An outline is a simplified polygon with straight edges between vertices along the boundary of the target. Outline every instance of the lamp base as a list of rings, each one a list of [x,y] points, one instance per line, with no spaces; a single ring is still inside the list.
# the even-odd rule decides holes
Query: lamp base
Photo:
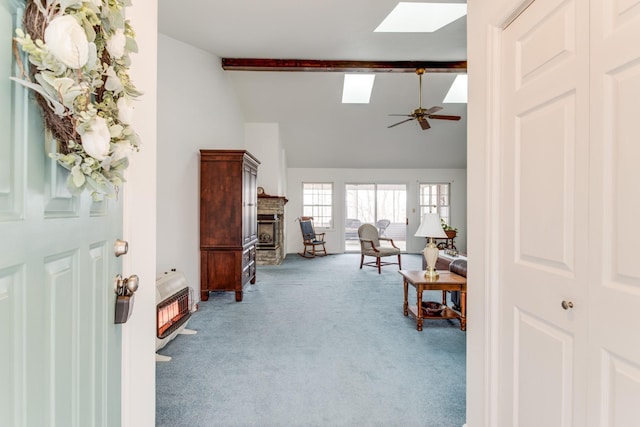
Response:
[[[424,274],[424,276],[426,279],[433,280],[437,280],[439,277],[437,270],[433,269],[429,269],[429,267],[428,267]]]
[[[435,266],[439,255],[439,251],[434,242],[433,238],[429,238],[429,241],[423,251],[427,267],[426,271],[424,276],[430,280],[436,280],[439,276],[436,270]]]

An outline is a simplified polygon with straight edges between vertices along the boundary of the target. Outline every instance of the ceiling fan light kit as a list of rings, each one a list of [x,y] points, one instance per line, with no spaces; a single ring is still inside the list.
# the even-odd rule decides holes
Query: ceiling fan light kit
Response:
[[[424,130],[430,129],[430,125],[427,119],[450,120],[456,121],[461,119],[461,116],[447,115],[441,115],[433,114],[443,109],[442,107],[434,106],[428,109],[422,108],[422,76],[425,71],[422,67],[415,70],[419,77],[419,107],[410,114],[390,114],[390,116],[404,116],[409,118],[388,126],[388,129],[409,121],[415,120],[419,123],[420,127]]]

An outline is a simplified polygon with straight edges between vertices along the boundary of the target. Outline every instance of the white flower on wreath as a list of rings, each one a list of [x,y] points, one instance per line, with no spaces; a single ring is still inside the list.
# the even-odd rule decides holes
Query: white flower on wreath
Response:
[[[99,116],[97,116],[88,123],[88,128],[81,133],[82,146],[85,152],[92,157],[100,161],[104,160],[109,154],[111,136],[106,120]]]
[[[91,42],[88,45],[88,58],[87,63],[89,68],[93,69],[98,60],[97,55],[97,47],[95,43]]]
[[[128,142],[121,142],[113,144],[113,149],[112,162],[116,162],[121,159],[129,156],[133,151],[132,145]]]
[[[117,75],[115,69],[111,66],[109,66],[105,73],[107,77],[105,84],[105,88],[107,91],[111,91],[117,94],[122,91],[123,87],[120,79]]]
[[[107,39],[106,47],[109,53],[112,57],[116,59],[120,59],[126,52],[125,48],[126,44],[126,37],[123,29],[118,28],[114,32],[108,40]]]
[[[117,103],[118,113],[118,118],[123,124],[127,125],[131,125],[133,121],[133,117],[134,109],[131,100],[125,96],[123,96],[118,99]]]
[[[56,17],[50,22],[45,30],[44,39],[49,51],[61,62],[69,68],[77,69],[81,68],[87,63],[89,55],[89,45],[85,31],[83,29],[74,17],[70,15],[62,15]]]

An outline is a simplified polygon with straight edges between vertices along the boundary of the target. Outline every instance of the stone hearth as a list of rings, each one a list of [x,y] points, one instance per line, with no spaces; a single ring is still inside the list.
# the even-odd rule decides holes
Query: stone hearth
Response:
[[[259,218],[262,216],[268,216],[277,219],[272,223],[276,234],[269,242],[269,244],[261,245],[259,240],[257,248],[256,261],[258,265],[277,265],[281,264],[284,258],[284,226],[284,206],[288,201],[285,197],[273,196],[259,196],[257,213]],[[259,221],[259,229],[260,227],[260,219]]]

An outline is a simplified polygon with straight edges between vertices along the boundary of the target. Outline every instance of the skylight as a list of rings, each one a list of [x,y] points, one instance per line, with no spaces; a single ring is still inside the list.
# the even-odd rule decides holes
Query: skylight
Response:
[[[463,75],[457,75],[455,79],[443,101],[443,103],[467,103],[467,75],[465,74]]]
[[[433,32],[467,14],[467,5],[459,3],[415,3],[399,2],[392,11],[373,32]]]
[[[342,103],[362,103],[367,104],[370,100],[371,92],[373,87],[375,76],[374,74],[345,74],[344,79]]]

